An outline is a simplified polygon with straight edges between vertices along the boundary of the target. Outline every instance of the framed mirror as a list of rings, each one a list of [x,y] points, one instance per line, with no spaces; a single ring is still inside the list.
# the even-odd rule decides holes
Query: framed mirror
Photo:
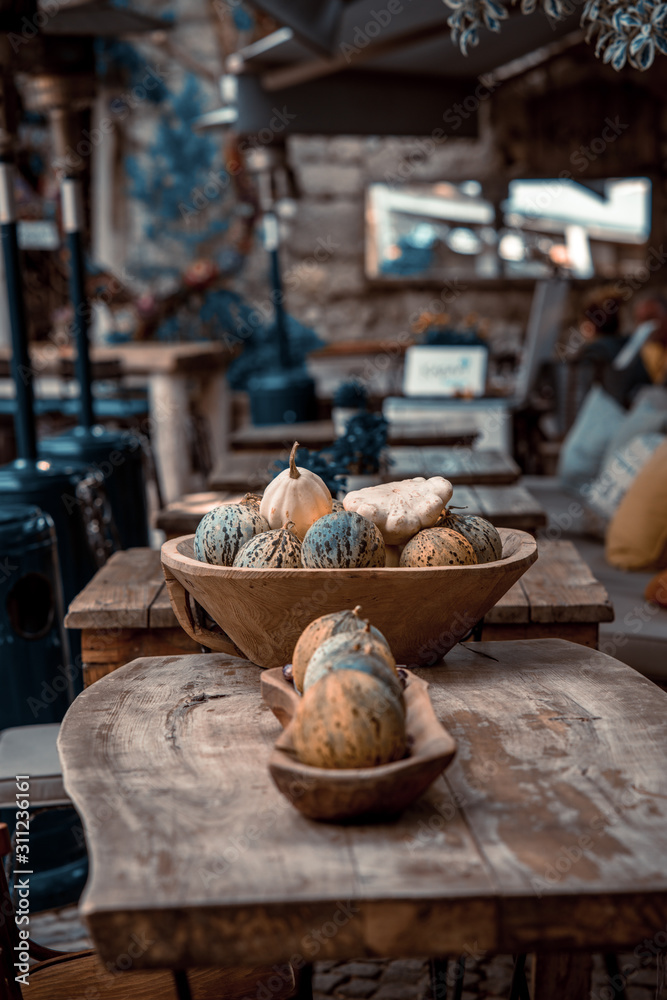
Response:
[[[494,202],[477,180],[398,186],[379,183],[368,186],[366,203],[366,276],[373,281],[415,283],[450,280],[539,279],[553,276],[608,280],[633,273],[646,264],[651,223],[651,181],[645,177],[592,179],[584,183],[565,178],[543,179],[517,179],[509,182],[506,197]]]

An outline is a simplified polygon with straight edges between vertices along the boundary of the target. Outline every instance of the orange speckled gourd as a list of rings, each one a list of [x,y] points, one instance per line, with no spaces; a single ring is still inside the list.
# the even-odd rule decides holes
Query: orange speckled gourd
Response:
[[[477,563],[477,557],[473,548],[469,541],[460,534],[448,528],[440,527],[423,529],[407,543],[401,555],[400,562],[400,567],[441,566],[472,565]]]
[[[340,670],[329,674],[315,684],[302,696],[293,724],[294,746],[299,760],[311,766],[336,769],[370,767],[388,763],[403,757],[406,751],[405,715],[403,706],[382,681],[368,674],[353,670]]]

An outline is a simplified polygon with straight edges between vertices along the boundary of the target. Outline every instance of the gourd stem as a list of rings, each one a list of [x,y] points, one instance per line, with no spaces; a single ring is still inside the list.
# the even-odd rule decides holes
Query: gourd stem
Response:
[[[357,617],[359,617],[362,609],[362,605],[358,605],[353,609],[352,613]]]
[[[289,476],[293,479],[298,479],[301,475],[296,465],[296,452],[300,444],[295,440],[290,453],[289,466]]]

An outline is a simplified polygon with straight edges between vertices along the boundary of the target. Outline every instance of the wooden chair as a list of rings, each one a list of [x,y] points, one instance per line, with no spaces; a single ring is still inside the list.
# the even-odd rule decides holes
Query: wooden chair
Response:
[[[103,1000],[114,1000],[121,995],[124,1000],[238,1000],[255,995],[262,979],[271,979],[271,987],[264,987],[274,1000],[286,1000],[295,993],[294,977],[275,990],[276,972],[268,967],[207,968],[173,972],[144,970],[123,971],[104,964],[93,949],[70,954],[43,947],[30,940],[21,940],[4,866],[0,863],[0,1000],[88,1000],[93,997]],[[23,986],[16,981],[16,946],[26,945],[31,959],[37,962],[30,968],[28,985]],[[12,848],[8,827],[0,822],[0,857],[4,859],[11,854]]]

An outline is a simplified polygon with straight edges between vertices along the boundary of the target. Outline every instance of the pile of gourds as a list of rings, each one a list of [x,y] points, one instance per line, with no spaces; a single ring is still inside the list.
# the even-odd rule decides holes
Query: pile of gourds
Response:
[[[195,533],[194,548],[196,559],[218,565],[250,568],[328,568],[405,567],[469,565],[502,558],[502,542],[496,529],[482,517],[455,513],[447,507],[453,492],[451,483],[442,477],[417,478],[365,488],[347,494],[342,501],[333,498],[324,481],[310,470],[296,466],[295,456],[298,445],[296,441],[291,451],[289,468],[280,473],[267,487],[262,497],[248,493],[240,503],[217,506],[203,517]]]
[[[402,678],[385,637],[360,616],[361,607],[328,614],[311,622],[302,633],[295,647],[292,665],[283,671],[302,695],[293,722],[292,734],[295,752],[302,763],[323,768],[358,768],[375,766],[403,758],[407,751],[406,716]]]

